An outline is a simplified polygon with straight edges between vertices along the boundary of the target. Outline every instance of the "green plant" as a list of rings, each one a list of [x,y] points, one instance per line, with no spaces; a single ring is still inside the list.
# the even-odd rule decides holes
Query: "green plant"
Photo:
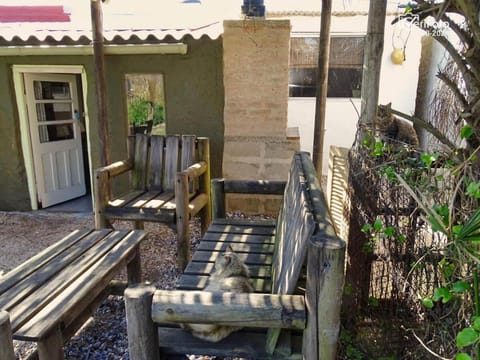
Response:
[[[365,358],[365,356],[363,352],[355,346],[353,336],[351,332],[344,330],[343,329],[340,333],[340,342],[342,345],[344,354],[344,358],[350,360],[361,360]]]
[[[480,254],[480,209],[472,210],[455,211],[454,200],[449,204],[434,204],[429,206],[424,194],[418,194],[397,174],[398,181],[408,190],[426,214],[425,219],[430,225],[433,231],[442,233],[448,240],[444,250],[444,257],[440,262],[443,278],[443,286],[436,288],[432,296],[423,298],[422,303],[426,309],[433,309],[438,302],[445,304],[457,301],[468,307],[468,302],[472,301],[473,309],[466,312],[473,314],[472,320],[464,327],[459,330],[456,335],[456,345],[460,349],[470,348],[480,359],[480,297],[479,276]],[[461,176],[457,184],[457,190],[463,189],[464,194],[468,197],[478,199],[476,182],[471,181],[469,177]],[[470,355],[463,351],[456,354],[456,359],[463,360],[472,359]],[[458,202],[458,192],[456,198]]]
[[[368,241],[364,245],[364,251],[369,252],[373,252],[376,242],[380,239],[387,239],[397,241],[401,244],[401,243],[405,242],[406,238],[404,235],[400,234],[396,228],[392,226],[386,226],[382,223],[381,219],[376,219],[373,224],[365,224],[360,230],[368,235]]]
[[[149,118],[150,112],[154,111],[153,112],[153,121],[154,125],[156,125],[164,122],[165,117],[164,112],[164,108],[162,105],[155,103],[151,104],[151,102],[141,97],[136,96],[129,99],[128,106],[128,116],[129,124],[134,125],[141,125],[145,123]]]

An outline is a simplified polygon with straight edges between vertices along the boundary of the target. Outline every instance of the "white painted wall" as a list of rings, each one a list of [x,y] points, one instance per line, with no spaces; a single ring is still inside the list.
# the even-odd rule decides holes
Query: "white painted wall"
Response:
[[[410,114],[414,113],[418,78],[418,71],[420,60],[422,31],[412,28],[410,33],[391,24],[393,17],[387,17],[385,29],[385,40],[382,64],[380,86],[379,103],[384,104],[391,102],[394,109]],[[350,148],[353,143],[357,128],[358,116],[354,104],[360,113],[360,99],[328,98],[326,106],[325,134],[323,152],[323,174],[327,175],[329,147],[333,145]],[[288,105],[288,127],[299,127],[301,150],[312,153],[315,110],[315,98],[290,98]],[[332,17],[331,35],[366,34],[368,16],[338,17]],[[406,48],[406,61],[401,65],[396,65],[391,62],[390,57],[393,47],[392,41],[394,34],[401,32],[403,38],[409,37]],[[304,19],[297,17],[292,19],[292,37],[299,33],[305,34],[319,31],[319,19],[310,17]]]

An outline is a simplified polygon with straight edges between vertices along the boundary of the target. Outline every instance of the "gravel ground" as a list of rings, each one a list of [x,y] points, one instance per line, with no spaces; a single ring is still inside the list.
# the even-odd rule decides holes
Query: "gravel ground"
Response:
[[[51,213],[38,211],[36,212],[0,212],[0,247],[2,251],[0,255],[0,275],[8,271],[77,228],[83,226],[94,227],[93,215],[78,213]],[[95,359],[128,359],[125,313],[123,298],[118,296],[109,296],[98,309],[95,314],[73,338],[65,345],[65,353],[66,359],[90,360]],[[142,267],[143,279],[163,289],[173,288],[179,273],[176,269],[176,235],[169,227],[160,224],[146,223],[145,228],[149,233],[148,239],[141,244]],[[26,359],[35,350],[31,343],[15,342],[17,359]],[[193,221],[191,225],[192,241],[192,251],[200,238],[199,222]],[[131,228],[131,224],[127,222],[116,222],[114,228]],[[125,274],[121,274],[119,278],[123,278]]]

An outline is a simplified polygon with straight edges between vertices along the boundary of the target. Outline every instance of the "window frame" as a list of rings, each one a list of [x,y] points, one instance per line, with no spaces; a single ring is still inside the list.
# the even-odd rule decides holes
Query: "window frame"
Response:
[[[362,53],[362,63],[355,66],[333,66],[329,62],[329,78],[331,78],[331,71],[342,69],[358,69],[360,78],[358,81],[360,83],[354,89],[350,87],[353,96],[327,96],[328,99],[356,99],[360,98],[361,85],[363,81],[362,77],[363,73],[364,56]],[[318,64],[312,64],[312,67],[313,79],[310,91],[311,91],[309,96],[292,96],[292,88],[297,84],[291,80],[292,72],[295,69],[292,65],[292,55],[290,51],[289,60],[289,99],[307,99],[316,97],[316,85],[317,79],[316,72],[318,68]],[[360,33],[335,33],[331,34],[331,38],[363,38],[364,44],[366,40],[366,33]],[[296,33],[292,33],[291,40],[297,38],[310,38],[319,39],[319,32],[298,32]],[[303,69],[307,70],[309,68],[305,66]],[[302,66],[297,68],[301,70]]]

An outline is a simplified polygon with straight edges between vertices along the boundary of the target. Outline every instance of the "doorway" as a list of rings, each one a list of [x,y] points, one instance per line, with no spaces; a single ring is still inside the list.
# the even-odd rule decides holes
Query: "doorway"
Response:
[[[22,139],[22,148],[28,147],[29,151],[24,153],[32,209],[45,208],[90,194],[91,194],[89,177],[90,173],[88,163],[89,158],[86,126],[87,122],[84,106],[82,86],[83,80],[81,74],[71,71],[59,73],[38,70],[48,70],[43,68],[20,72],[14,77],[17,81],[21,78],[21,84],[24,90],[17,98],[19,107],[25,110],[20,115]]]

